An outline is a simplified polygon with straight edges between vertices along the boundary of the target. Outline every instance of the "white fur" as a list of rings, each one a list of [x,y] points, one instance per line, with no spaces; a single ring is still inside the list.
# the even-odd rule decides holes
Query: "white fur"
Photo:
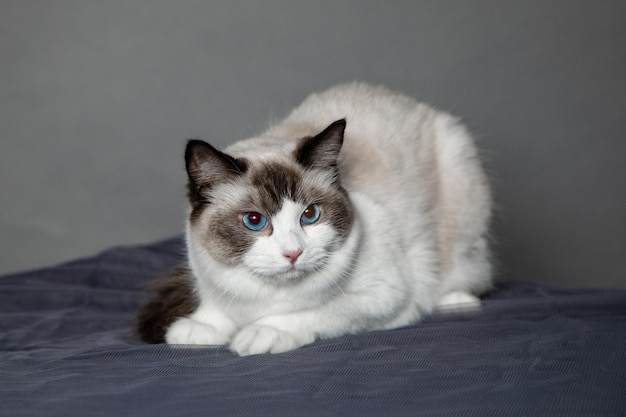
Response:
[[[334,229],[329,224],[314,224],[303,227],[300,223],[300,217],[306,205],[298,204],[292,201],[284,200],[281,211],[272,219],[272,235],[260,237],[244,257],[244,265],[253,273],[270,277],[282,274],[297,276],[303,271],[311,271],[324,262],[328,255],[331,244],[337,237]],[[283,253],[297,250],[303,251],[293,266]]]
[[[243,259],[244,267],[225,265],[212,258],[203,246],[202,232],[188,226],[187,239],[190,266],[196,278],[201,304],[195,313],[174,323],[167,332],[167,343],[230,345],[231,349],[241,355],[285,352],[318,339],[371,330],[392,328],[411,324],[437,307],[466,302],[475,305],[477,299],[469,293],[479,293],[490,286],[491,274],[486,237],[491,204],[488,186],[471,138],[457,120],[402,95],[377,87],[354,83],[312,95],[283,121],[260,137],[236,143],[224,151],[231,155],[251,160],[290,159],[298,138],[317,134],[333,121],[347,117],[347,126],[339,163],[342,183],[347,190],[355,212],[354,225],[346,241],[339,246],[335,229],[323,222],[303,227],[299,221],[304,205],[286,199],[279,213],[271,219],[272,233],[259,237]],[[294,266],[282,253],[291,250],[303,250]],[[236,195],[246,190],[232,190]],[[330,180],[321,178],[320,185]]]

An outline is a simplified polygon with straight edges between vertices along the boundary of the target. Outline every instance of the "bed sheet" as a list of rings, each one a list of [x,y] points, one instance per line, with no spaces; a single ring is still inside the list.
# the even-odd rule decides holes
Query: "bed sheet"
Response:
[[[177,265],[182,260],[183,242],[179,237],[148,245],[112,248],[94,257],[0,278],[0,416],[274,416],[617,416],[626,414],[626,290],[563,290],[532,283],[502,283],[484,297],[482,311],[469,314],[436,314],[414,326],[320,341],[285,354],[237,357],[224,348],[145,345],[131,338],[129,331],[135,311],[148,298],[144,290],[149,281]]]

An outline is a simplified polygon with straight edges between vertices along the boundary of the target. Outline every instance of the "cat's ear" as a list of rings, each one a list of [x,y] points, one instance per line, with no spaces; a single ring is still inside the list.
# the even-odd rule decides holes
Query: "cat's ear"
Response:
[[[341,119],[334,122],[316,136],[304,139],[296,151],[296,158],[299,163],[308,168],[321,169],[336,169],[339,155],[343,142],[346,120]]]
[[[201,140],[189,140],[186,147],[185,156],[186,169],[188,174],[189,180],[190,196],[202,200],[201,191],[208,189],[235,176],[242,175],[246,170],[246,165],[245,161],[234,158],[216,149],[209,144]]]

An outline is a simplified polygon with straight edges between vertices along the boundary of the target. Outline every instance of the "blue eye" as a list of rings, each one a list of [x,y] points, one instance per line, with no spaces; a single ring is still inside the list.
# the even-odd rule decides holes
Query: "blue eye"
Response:
[[[260,213],[256,212],[249,212],[244,214],[242,220],[244,225],[250,230],[255,231],[259,231],[263,229],[267,224],[267,218]]]
[[[316,204],[312,204],[308,206],[303,212],[300,219],[301,223],[305,225],[309,225],[315,223],[319,219],[320,215],[320,207]]]

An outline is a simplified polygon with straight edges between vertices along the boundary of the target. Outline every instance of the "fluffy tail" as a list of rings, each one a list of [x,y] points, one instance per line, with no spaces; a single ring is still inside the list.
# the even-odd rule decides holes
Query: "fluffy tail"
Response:
[[[134,327],[134,332],[142,341],[153,344],[165,342],[165,336],[168,328],[175,320],[193,313],[198,308],[198,302],[188,268],[182,265],[167,275],[157,280],[150,290],[155,296],[153,300],[141,307],[137,314]]]

